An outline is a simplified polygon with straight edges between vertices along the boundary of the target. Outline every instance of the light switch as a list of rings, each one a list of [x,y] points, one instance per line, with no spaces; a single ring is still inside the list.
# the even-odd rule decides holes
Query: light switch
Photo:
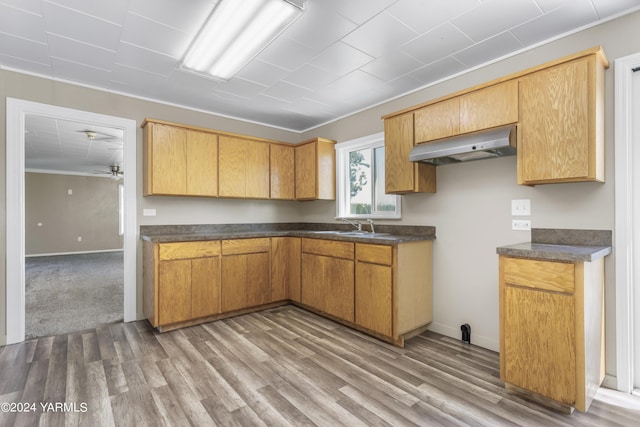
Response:
[[[512,216],[531,216],[531,199],[515,199],[511,201],[512,209]]]
[[[67,192],[68,195],[72,195],[73,194],[73,190],[72,189],[68,189]]]

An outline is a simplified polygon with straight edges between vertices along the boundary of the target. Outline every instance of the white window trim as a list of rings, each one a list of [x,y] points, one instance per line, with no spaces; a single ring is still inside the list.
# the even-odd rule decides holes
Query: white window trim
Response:
[[[347,214],[348,210],[348,194],[346,190],[349,183],[348,158],[348,153],[355,150],[377,146],[378,142],[380,146],[384,146],[384,132],[380,132],[375,134],[336,144],[336,163],[337,167],[336,171],[337,177],[336,181],[337,187],[336,219],[344,218],[357,219],[401,219],[401,206],[402,198],[396,194],[396,212],[389,212],[355,215]]]

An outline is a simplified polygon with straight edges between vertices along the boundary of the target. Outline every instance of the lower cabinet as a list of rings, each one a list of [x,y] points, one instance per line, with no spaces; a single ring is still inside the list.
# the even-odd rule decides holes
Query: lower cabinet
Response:
[[[500,320],[501,324],[500,361],[501,378],[507,385],[548,398],[566,407],[586,411],[604,377],[603,339],[604,281],[603,258],[592,262],[580,262],[574,263],[524,259],[500,256]]]
[[[405,242],[391,246],[286,236],[282,237],[237,239],[216,241],[161,243],[143,242],[143,312],[155,328],[168,330],[268,305],[292,301],[377,337],[402,346],[405,338],[422,331],[432,320],[432,240]]]
[[[153,245],[145,241],[145,245],[150,245],[147,249],[157,261],[152,264],[153,272],[145,271],[145,276],[144,292],[145,296],[143,304],[145,313],[154,326],[168,325],[220,313],[220,242],[216,241],[206,242],[187,242],[165,243]]]
[[[306,305],[328,314],[350,322],[354,322],[354,243],[302,238],[302,249],[301,302]]]
[[[222,293],[222,312],[232,311],[265,304],[271,302],[270,263],[270,238],[259,238],[258,239],[222,240]]]

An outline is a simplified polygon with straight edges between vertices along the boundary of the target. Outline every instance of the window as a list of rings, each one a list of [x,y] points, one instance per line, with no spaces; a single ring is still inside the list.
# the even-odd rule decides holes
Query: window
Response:
[[[338,193],[337,216],[341,218],[400,218],[401,196],[385,194],[385,167],[384,134],[381,133],[342,143],[336,145]]]

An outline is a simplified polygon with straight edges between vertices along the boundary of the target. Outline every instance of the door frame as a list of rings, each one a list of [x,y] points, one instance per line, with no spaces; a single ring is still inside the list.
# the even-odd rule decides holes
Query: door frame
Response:
[[[634,299],[640,295],[640,272],[634,270],[634,252],[640,251],[637,240],[632,237],[634,230],[633,223],[634,216],[640,216],[640,212],[634,212],[634,196],[640,189],[635,187],[633,169],[633,138],[640,138],[638,135],[633,135],[633,107],[640,110],[640,102],[633,100],[632,93],[634,68],[640,67],[640,53],[615,59],[615,233],[616,320],[616,387],[619,391],[630,393],[634,392],[634,369],[640,369],[640,367],[634,367],[634,327],[638,321],[634,316]],[[636,221],[636,227],[640,227],[640,221]]]
[[[124,204],[124,234],[123,238],[124,262],[124,322],[137,320],[136,286],[137,270],[137,245],[138,241],[136,183],[136,121],[134,120],[6,97],[6,312],[6,345],[24,341],[25,335],[25,136],[25,119],[27,115],[34,115],[81,122],[91,125],[118,128],[124,130],[123,143],[123,169],[128,172],[124,184],[125,197]]]

